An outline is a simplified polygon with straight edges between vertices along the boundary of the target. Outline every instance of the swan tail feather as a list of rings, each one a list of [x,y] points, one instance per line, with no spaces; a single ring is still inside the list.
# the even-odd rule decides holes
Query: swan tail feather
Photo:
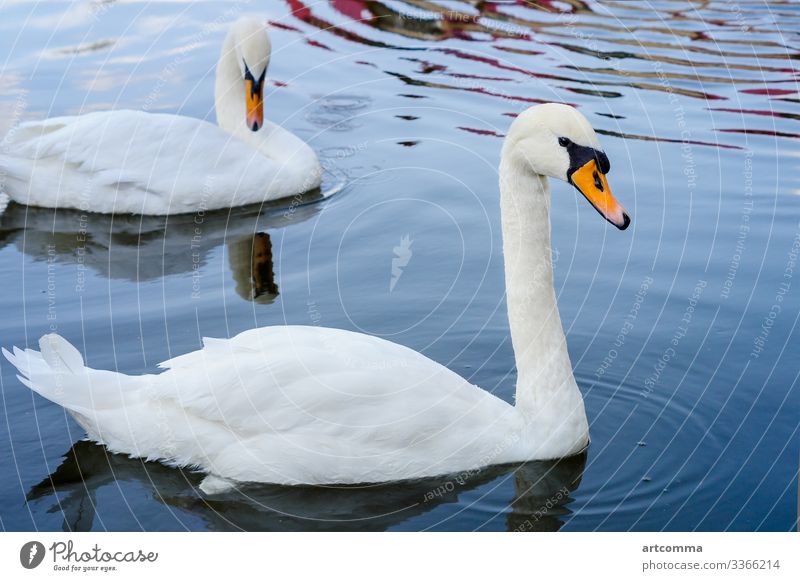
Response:
[[[85,364],[83,358],[78,350],[70,343],[62,337],[56,334],[48,334],[40,337],[39,344],[42,358],[51,368],[56,369],[62,367],[72,373],[78,373],[85,370]]]
[[[94,370],[85,366],[83,358],[78,350],[66,340],[56,334],[48,334],[41,338],[39,344],[41,351],[13,347],[13,353],[3,348],[2,353],[9,362],[16,367],[20,381],[29,388],[49,400],[73,412],[88,415],[94,410],[122,405],[124,390],[108,385],[106,379],[130,380],[130,377],[117,373]]]

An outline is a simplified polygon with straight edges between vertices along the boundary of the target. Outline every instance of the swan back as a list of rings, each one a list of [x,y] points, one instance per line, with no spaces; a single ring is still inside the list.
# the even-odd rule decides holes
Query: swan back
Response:
[[[75,117],[62,117],[22,124],[14,136],[15,165],[1,164],[8,176],[7,187],[14,200],[28,205],[78,209],[106,213],[169,214],[218,209],[251,204],[309,190],[319,184],[319,166],[310,147],[291,133],[269,122],[260,132],[268,137],[268,147],[257,150],[209,123],[187,117],[122,110],[110,112],[97,112]],[[279,152],[281,157],[264,156],[263,149]],[[125,145],[121,149],[119,137],[126,135]]]

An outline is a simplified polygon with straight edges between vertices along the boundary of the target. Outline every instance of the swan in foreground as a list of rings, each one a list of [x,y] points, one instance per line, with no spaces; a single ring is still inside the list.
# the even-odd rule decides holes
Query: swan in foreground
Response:
[[[0,173],[4,174],[3,191],[12,200],[25,205],[65,208],[104,213],[173,214],[226,208],[292,196],[319,187],[321,180],[321,168],[315,153],[306,143],[288,131],[263,119],[263,91],[271,47],[264,23],[252,17],[242,17],[230,27],[216,68],[215,103],[218,126],[190,117],[125,110],[101,112],[24,123],[8,133],[0,149]]]
[[[475,386],[447,368],[406,347],[368,335],[337,329],[307,326],[278,326],[248,330],[230,339],[203,339],[204,348],[160,363],[163,373],[137,376],[87,368],[79,351],[58,335],[45,335],[39,342],[41,352],[14,348],[13,354],[2,350],[28,387],[66,408],[94,441],[104,444],[112,451],[175,465],[195,467],[207,473],[200,489],[209,494],[227,490],[237,482],[292,484],[374,483],[471,471],[490,465],[565,457],[581,452],[590,441],[583,401],[573,374],[556,303],[550,245],[550,193],[547,175],[573,184],[609,222],[624,230],[631,220],[612,195],[605,177],[610,165],[589,122],[577,111],[567,105],[549,104],[529,108],[515,120],[504,143],[500,168],[501,208],[509,323],[518,374],[514,406]]]

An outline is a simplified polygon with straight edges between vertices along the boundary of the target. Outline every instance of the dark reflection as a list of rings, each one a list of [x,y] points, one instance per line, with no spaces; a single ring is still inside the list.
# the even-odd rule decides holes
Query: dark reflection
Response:
[[[509,499],[506,524],[509,531],[556,531],[563,525],[573,493],[580,484],[586,461],[586,453],[558,461],[532,462],[519,466],[497,466],[473,473],[379,485],[335,487],[249,485],[237,491],[214,497],[204,497],[197,489],[203,475],[109,453],[104,447],[87,441],[80,441],[71,448],[58,468],[41,482],[31,488],[27,496],[28,503],[52,501],[47,512],[63,514],[62,528],[66,531],[88,531],[101,524],[102,508],[98,516],[98,490],[106,486],[117,488],[123,495],[135,485],[150,490],[154,499],[194,518],[200,518],[209,530],[320,531],[379,531],[388,529],[443,504],[457,502],[460,494],[502,477],[511,477],[514,483],[513,497]],[[177,520],[174,528],[181,528]]]
[[[10,204],[0,216],[0,249],[10,245],[37,261],[76,266],[75,283],[78,288],[85,283],[87,270],[106,278],[142,282],[154,280],[171,275],[192,273],[206,266],[211,251],[225,244],[237,293],[244,299],[264,303],[272,302],[279,292],[273,271],[271,239],[266,232],[307,220],[319,212],[320,193],[287,201],[218,211],[166,216],[116,215],[85,213],[74,210],[58,210]]]
[[[715,142],[709,142],[689,139],[665,138],[649,135],[639,135],[628,133],[624,133],[608,130],[600,129],[596,129],[597,134],[619,137],[629,140],[638,140],[658,142],[669,143],[683,143],[701,146],[716,147],[723,149],[743,149],[739,146]]]
[[[278,287],[275,281],[273,266],[272,245],[269,234],[260,232],[251,237],[245,237],[228,243],[228,252],[230,264],[236,285],[236,292],[243,298],[262,304],[272,303],[278,294]]]

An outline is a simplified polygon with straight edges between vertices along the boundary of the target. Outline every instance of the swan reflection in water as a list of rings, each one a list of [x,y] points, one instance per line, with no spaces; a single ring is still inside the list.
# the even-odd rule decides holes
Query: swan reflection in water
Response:
[[[138,282],[157,280],[165,276],[193,273],[205,266],[212,251],[224,245],[237,292],[243,299],[264,304],[273,302],[279,293],[273,270],[271,238],[265,230],[274,230],[307,220],[319,212],[322,195],[316,192],[292,199],[290,206],[284,201],[220,211],[164,216],[120,215],[85,213],[79,211],[29,207],[12,203],[0,216],[0,248],[12,245],[35,260],[76,266],[76,287],[82,286],[86,278],[85,272],[91,271],[105,278]]]
[[[333,487],[250,485],[211,499],[203,497],[197,488],[204,475],[107,452],[106,447],[87,441],[80,441],[73,445],[56,471],[30,489],[27,498],[29,503],[52,503],[46,511],[63,515],[62,529],[66,531],[86,531],[102,527],[102,507],[98,508],[98,496],[108,502],[108,493],[97,495],[101,488],[117,489],[121,495],[145,488],[154,499],[170,507],[174,512],[200,519],[208,530],[312,531],[377,531],[386,530],[444,504],[457,502],[460,495],[501,477],[511,477],[515,486],[506,513],[506,528],[510,531],[557,531],[571,511],[566,507],[572,500],[571,495],[579,486],[586,461],[586,453],[562,460],[533,462],[517,466],[498,466],[471,473],[377,485]],[[165,524],[166,528],[183,528],[177,513],[174,522]]]
[[[272,244],[269,234],[265,232],[259,232],[254,235],[228,242],[227,251],[237,294],[243,298],[262,304],[272,303],[279,293],[275,279],[273,267]]]

